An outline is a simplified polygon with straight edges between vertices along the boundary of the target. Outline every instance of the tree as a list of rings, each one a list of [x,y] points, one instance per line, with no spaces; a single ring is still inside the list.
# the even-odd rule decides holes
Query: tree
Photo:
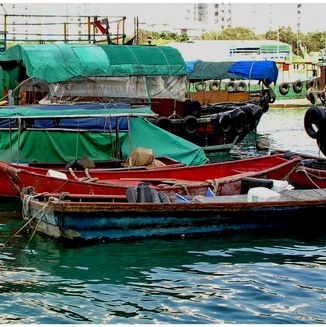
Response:
[[[201,37],[201,39],[208,40],[256,40],[261,38],[253,32],[253,31],[248,28],[244,27],[235,27],[231,28],[231,27],[221,31],[210,32],[204,33]]]

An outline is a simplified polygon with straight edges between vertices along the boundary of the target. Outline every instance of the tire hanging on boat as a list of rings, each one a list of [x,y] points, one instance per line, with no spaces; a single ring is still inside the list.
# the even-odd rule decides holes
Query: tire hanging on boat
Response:
[[[317,100],[316,90],[312,88],[309,88],[306,93],[306,97],[311,104],[316,104]]]
[[[300,80],[298,80],[294,82],[292,86],[294,92],[297,94],[301,93],[301,92],[303,88],[303,82]]]
[[[242,133],[247,125],[247,116],[245,112],[240,109],[235,109],[232,113],[232,117],[233,127],[234,131],[238,134]]]
[[[269,103],[274,103],[276,100],[276,96],[274,91],[270,86],[268,90]]]
[[[315,80],[310,80],[306,81],[306,88],[307,90],[311,88],[314,88],[315,84]]]
[[[171,131],[172,127],[172,121],[168,118],[164,116],[160,116],[162,117],[158,117],[155,121],[155,125],[167,131]]]
[[[307,133],[311,138],[316,139],[323,137],[326,131],[326,109],[323,107],[313,106],[308,109],[305,115],[304,120],[304,126]]]
[[[194,116],[198,118],[201,116],[202,107],[199,101],[195,100],[187,100],[185,103],[185,116],[190,115],[190,116]]]
[[[227,82],[225,85],[225,89],[230,92],[234,91],[236,90],[236,86],[235,82],[231,81]]]
[[[281,95],[287,95],[290,89],[290,85],[287,83],[281,83],[279,86],[279,91]]]
[[[236,90],[240,92],[244,92],[247,91],[247,84],[243,81],[241,81],[237,83],[236,86]]]
[[[220,89],[220,85],[221,85],[220,81],[213,81],[209,83],[209,89],[210,91],[214,91]]]
[[[257,127],[260,120],[263,114],[263,111],[261,107],[257,106],[256,106],[252,108],[251,112],[251,116],[249,120],[249,126],[250,130],[254,130]]]
[[[218,125],[221,131],[225,134],[230,132],[232,127],[232,119],[230,114],[228,113],[222,113],[219,117],[218,121]]]
[[[191,135],[196,133],[198,129],[198,121],[196,117],[188,115],[183,119],[182,124],[184,131]]]
[[[204,81],[199,81],[201,82],[197,82],[196,81],[195,86],[196,91],[201,92],[199,91],[204,91],[206,88],[206,82]]]

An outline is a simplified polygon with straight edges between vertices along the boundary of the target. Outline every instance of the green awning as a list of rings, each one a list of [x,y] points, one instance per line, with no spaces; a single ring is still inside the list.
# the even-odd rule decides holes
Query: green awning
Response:
[[[26,44],[22,45],[16,45],[8,49],[4,52],[0,54],[0,64],[4,70],[11,72],[18,66],[22,69],[26,69],[26,76],[40,79],[52,83],[66,81],[74,78],[118,76],[173,76],[186,75],[186,68],[184,60],[178,50],[172,47],[164,46],[139,46],[117,45],[96,45],[46,44],[42,45]]]
[[[194,67],[193,71],[187,75],[187,80],[194,82],[204,80],[210,80],[237,79],[242,79],[242,77],[228,72],[229,68],[232,67],[235,62],[198,62]]]

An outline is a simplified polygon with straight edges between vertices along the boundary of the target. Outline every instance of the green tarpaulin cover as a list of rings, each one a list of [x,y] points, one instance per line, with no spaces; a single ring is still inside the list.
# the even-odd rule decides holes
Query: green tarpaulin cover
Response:
[[[49,44],[39,45],[16,45],[8,49],[4,52],[0,54],[0,64],[4,70],[14,73],[17,67],[26,68],[26,73],[28,77],[35,77],[50,83],[66,81],[75,78],[80,78],[100,76],[169,76],[186,75],[186,68],[185,63],[181,55],[177,49],[165,46],[139,46],[117,45],[93,45]]]
[[[48,130],[26,130],[19,132],[16,130],[2,129],[0,132],[0,160],[6,161],[49,162],[69,162],[76,158],[80,158],[85,156],[94,161],[103,160],[110,160],[116,152],[116,136],[115,132],[111,133],[104,132]],[[155,156],[168,156],[181,162],[187,165],[200,165],[208,162],[208,160],[200,147],[169,133],[138,117],[139,118],[130,118],[131,124],[131,130],[130,134],[119,132],[119,143],[122,144],[123,159],[126,159],[134,148],[139,146],[153,149]]]
[[[186,76],[188,80],[193,82],[197,81],[215,79],[215,80],[230,79],[242,79],[242,77],[228,72],[229,68],[233,66],[234,62],[198,62],[194,67],[193,71]]]
[[[208,160],[202,148],[190,142],[159,128],[145,119],[139,118],[131,119],[130,127],[132,136],[130,139],[126,138],[122,146],[122,152],[127,157],[132,150],[138,147],[153,148],[155,156],[167,156],[179,161],[187,165],[199,165],[207,163]]]

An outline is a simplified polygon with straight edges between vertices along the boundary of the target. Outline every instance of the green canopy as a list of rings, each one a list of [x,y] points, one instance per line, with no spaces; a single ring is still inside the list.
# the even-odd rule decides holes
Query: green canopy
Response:
[[[233,66],[235,62],[199,62],[194,66],[194,70],[187,75],[187,79],[192,82],[215,79],[215,80],[230,79],[243,79],[242,77],[228,72],[229,68]]]
[[[159,128],[148,121],[139,117],[140,118],[131,119],[130,125],[131,133],[131,139],[126,138],[122,145],[122,152],[126,157],[130,154],[132,150],[138,147],[153,148],[155,156],[167,156],[191,166],[205,164],[209,162],[202,148],[190,142]]]
[[[165,46],[139,46],[117,45],[97,45],[45,44],[41,45],[29,44],[17,45],[7,49],[4,53],[0,53],[0,64],[4,70],[17,74],[17,68],[26,69],[26,76],[40,79],[52,83],[66,81],[74,78],[118,76],[171,76],[186,75],[186,68],[185,63],[179,51],[174,48]]]
[[[204,152],[200,147],[161,129],[140,117],[130,117],[130,132],[119,132],[119,135],[114,132],[100,131],[58,130],[60,129],[51,130],[37,129],[20,131],[16,129],[2,128],[0,135],[0,160],[9,162],[13,161],[42,162],[68,162],[83,157],[87,157],[91,160],[112,160],[116,151],[117,143],[122,144],[123,159],[127,159],[133,149],[137,147],[143,147],[153,149],[155,156],[168,156],[187,165],[199,165],[207,163],[208,160]],[[116,141],[118,136],[119,142]]]

